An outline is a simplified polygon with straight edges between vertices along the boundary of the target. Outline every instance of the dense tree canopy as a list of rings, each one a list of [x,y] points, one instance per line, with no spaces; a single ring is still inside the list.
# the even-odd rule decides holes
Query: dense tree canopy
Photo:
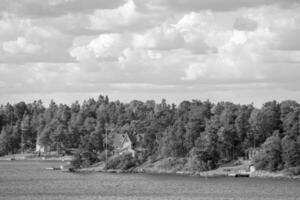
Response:
[[[98,99],[89,99],[81,104],[77,101],[69,106],[51,101],[48,107],[44,107],[40,100],[28,104],[21,102],[14,105],[8,104],[0,106],[0,155],[15,153],[22,151],[34,151],[36,142],[58,152],[66,148],[75,148],[81,150],[80,159],[87,165],[93,163],[103,153],[105,145],[112,150],[112,134],[126,132],[134,135],[139,134],[144,134],[142,145],[145,150],[145,158],[157,159],[165,157],[179,157],[194,158],[197,166],[204,170],[214,168],[218,163],[230,161],[244,155],[248,148],[261,147],[261,152],[255,161],[258,167],[270,170],[276,170],[300,165],[300,106],[297,102],[288,100],[280,103],[275,101],[265,103],[260,110],[251,105],[241,105],[228,102],[221,102],[214,104],[209,101],[184,101],[177,106],[169,104],[163,99],[159,104],[152,100],[144,102],[134,100],[129,103],[114,102],[110,101],[107,96],[100,95]],[[107,130],[108,140],[106,145],[105,134]]]

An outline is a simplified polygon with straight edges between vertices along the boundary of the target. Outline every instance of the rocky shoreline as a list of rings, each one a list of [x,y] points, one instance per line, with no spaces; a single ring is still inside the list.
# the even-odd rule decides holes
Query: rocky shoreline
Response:
[[[85,168],[83,169],[77,170],[75,171],[79,173],[90,172],[113,173],[135,173],[156,174],[161,174],[176,175],[191,176],[204,177],[208,178],[223,177],[227,177],[231,176],[227,173],[216,173],[214,170],[210,171],[201,172],[187,171],[180,171],[162,170],[156,171],[158,170],[137,170],[133,169],[129,170],[113,169],[104,170],[106,169]],[[292,176],[285,174],[281,172],[277,172],[259,171],[255,171],[257,172],[250,173],[250,178],[283,178],[296,179],[300,179],[300,176]]]
[[[236,172],[238,171],[234,171],[235,168],[239,169],[238,166],[230,168],[233,170],[228,170],[228,168],[221,167],[214,170],[205,171],[199,172],[200,171],[186,170],[181,170],[161,168],[154,167],[153,165],[148,166],[144,164],[143,165],[126,170],[116,169],[105,169],[105,163],[101,162],[94,165],[88,168],[86,168],[80,169],[75,171],[81,173],[87,172],[91,172],[112,173],[134,173],[157,174],[162,174],[177,175],[192,176],[212,178],[213,177],[227,177],[231,176],[231,174]],[[252,172],[248,172],[250,178],[281,178],[300,179],[300,176],[292,176],[282,171],[276,172],[271,172],[259,170]]]
[[[223,167],[218,168],[214,170],[204,171],[201,172],[197,171],[184,169],[180,169],[177,165],[172,168],[164,167],[160,166],[156,163],[145,163],[141,165],[127,170],[117,169],[105,169],[105,162],[101,162],[93,165],[89,167],[75,170],[69,170],[69,168],[64,169],[64,171],[70,171],[80,173],[91,173],[95,172],[108,173],[135,173],[158,174],[183,175],[186,176],[211,177],[228,177],[231,173],[235,173],[239,170],[245,168],[245,166]],[[15,160],[37,161],[39,160],[44,161],[70,161],[74,158],[71,156],[40,156],[33,154],[16,154],[0,157],[0,161],[11,161]],[[249,178],[281,178],[300,179],[300,175],[294,176],[290,175],[283,171],[276,172],[272,172],[259,170],[249,173]]]

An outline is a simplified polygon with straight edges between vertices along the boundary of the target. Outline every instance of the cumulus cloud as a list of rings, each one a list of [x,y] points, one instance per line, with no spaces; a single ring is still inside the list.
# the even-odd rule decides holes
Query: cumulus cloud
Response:
[[[217,21],[215,17],[211,12],[207,12],[199,13],[192,12],[184,15],[174,26],[184,37],[185,43],[186,48],[195,52],[201,53],[214,52],[216,51],[216,47],[221,45],[225,41],[228,36],[227,30],[220,26],[216,26]]]
[[[247,10],[249,11],[243,13],[246,17],[237,18],[243,22],[234,21],[234,27],[238,30],[233,30],[226,42],[218,46],[218,53],[214,55],[208,55],[200,59],[195,63],[190,64],[185,71],[185,75],[181,79],[185,81],[194,81],[214,83],[225,83],[223,84],[233,83],[242,85],[246,87],[251,83],[268,83],[263,87],[269,87],[277,82],[276,86],[285,87],[286,81],[291,80],[296,81],[298,76],[293,73],[299,74],[297,68],[299,61],[297,56],[298,52],[291,52],[297,50],[297,43],[295,39],[290,39],[296,42],[293,45],[287,41],[287,37],[282,37],[282,33],[294,35],[290,31],[293,27],[297,27],[297,21],[299,16],[296,12],[287,11],[279,12],[280,9],[272,7],[264,7],[264,8]],[[258,21],[264,26],[257,26],[256,21]],[[247,17],[253,17],[250,21]],[[290,51],[285,53],[281,50]]]
[[[88,44],[84,45],[72,45],[74,46],[70,51],[70,55],[80,62],[85,69],[89,71],[93,71],[102,70],[105,65],[110,65],[106,63],[108,62],[117,61],[122,54],[124,49],[126,48],[129,43],[130,38],[119,34],[102,34],[88,42]]]
[[[119,28],[123,28],[134,25],[140,20],[141,16],[137,11],[137,8],[133,0],[128,0],[125,4],[120,6],[120,7],[113,9],[102,9],[94,11],[94,13],[89,17],[90,19],[91,24],[90,29],[109,30]]]
[[[289,28],[288,30],[280,32],[277,36],[276,41],[273,45],[273,48],[281,50],[294,51],[300,51],[300,40],[298,39],[300,34],[300,28],[299,28],[293,27],[295,28]]]
[[[6,100],[4,96],[54,93],[59,94],[73,93],[80,94],[86,93],[93,94],[104,91],[112,94],[135,98],[140,96],[171,97],[178,100],[186,97],[197,98],[197,94],[204,98],[246,101],[245,94],[254,94],[257,90],[259,95],[255,100],[259,102],[268,94],[273,97],[283,98],[280,93],[300,99],[299,84],[300,64],[300,44],[298,38],[300,28],[300,7],[295,0],[271,0],[230,0],[225,2],[218,0],[207,1],[151,0],[140,1],[136,0],[99,1],[89,0],[84,2],[77,0],[53,0],[39,1],[35,0],[13,1],[0,1],[0,101]],[[276,96],[266,92],[268,89],[277,90]]]
[[[183,48],[185,42],[183,37],[179,31],[174,27],[169,26],[169,27],[162,25],[163,26],[156,27],[143,34],[137,34],[135,37],[135,47],[140,48],[147,48],[151,49],[151,48],[155,49],[168,50],[172,49]]]
[[[55,17],[63,15],[70,13],[84,13],[89,12],[95,9],[107,9],[114,8],[124,3],[124,0],[115,0],[111,1],[103,0],[86,0],[83,2],[80,0],[42,0],[44,1],[36,0],[18,0],[14,1],[6,0],[2,0],[0,3],[0,10],[12,13],[17,15],[22,16],[33,18]]]
[[[256,29],[258,25],[259,24],[255,21],[251,19],[242,17],[241,18],[237,18],[234,23],[233,27],[237,30],[246,31],[252,31],[256,30]]]
[[[180,0],[154,0],[153,3],[164,7],[167,7],[176,11],[184,12],[189,11],[209,10],[222,11],[227,11],[234,10],[240,8],[249,8],[258,7],[263,5],[267,5],[274,4],[284,7],[294,6],[295,4],[300,3],[296,0],[276,0],[272,1],[266,0],[254,0],[250,1],[246,0],[227,0],[225,4],[224,1],[220,0],[201,1],[187,0],[184,1]]]
[[[8,41],[3,43],[3,50],[11,54],[22,53],[27,53],[31,54],[36,53],[39,49],[40,51],[40,47],[38,44],[34,44],[30,43],[23,37],[18,37],[17,40],[13,41]]]
[[[77,60],[88,59],[85,57],[90,57],[90,53],[91,54],[96,58],[111,58],[118,57],[122,51],[124,47],[124,42],[121,40],[124,39],[121,35],[117,34],[103,34],[98,37],[97,38],[92,40],[88,45],[76,47],[70,51],[72,56],[77,58]]]
[[[21,19],[14,16],[5,14],[3,18],[0,21],[0,25],[3,25],[0,35],[0,62],[6,63],[14,63],[37,62],[70,62],[71,58],[66,50],[68,49],[70,44],[72,44],[72,38],[62,33],[58,30],[52,27],[48,27],[35,25],[33,21],[28,19]]]

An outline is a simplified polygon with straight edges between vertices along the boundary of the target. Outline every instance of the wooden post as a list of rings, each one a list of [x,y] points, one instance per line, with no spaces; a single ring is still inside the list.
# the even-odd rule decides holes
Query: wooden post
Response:
[[[106,164],[105,168],[107,171],[107,161],[108,157],[107,146],[107,126],[105,126],[105,130],[106,140],[105,144],[106,148]]]

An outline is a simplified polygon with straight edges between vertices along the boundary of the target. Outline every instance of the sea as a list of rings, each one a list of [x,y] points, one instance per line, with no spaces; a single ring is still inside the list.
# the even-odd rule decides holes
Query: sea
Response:
[[[49,170],[45,168],[67,165],[67,162],[49,161],[0,161],[0,200],[78,200],[96,200],[100,199],[107,200],[123,199],[126,200],[147,199],[151,200],[166,199],[174,200],[181,199],[214,200],[286,200],[300,200],[300,180],[284,178],[279,179],[265,178],[238,178],[230,177],[208,178],[177,175],[145,174],[127,174],[105,173],[69,173],[57,170]]]

